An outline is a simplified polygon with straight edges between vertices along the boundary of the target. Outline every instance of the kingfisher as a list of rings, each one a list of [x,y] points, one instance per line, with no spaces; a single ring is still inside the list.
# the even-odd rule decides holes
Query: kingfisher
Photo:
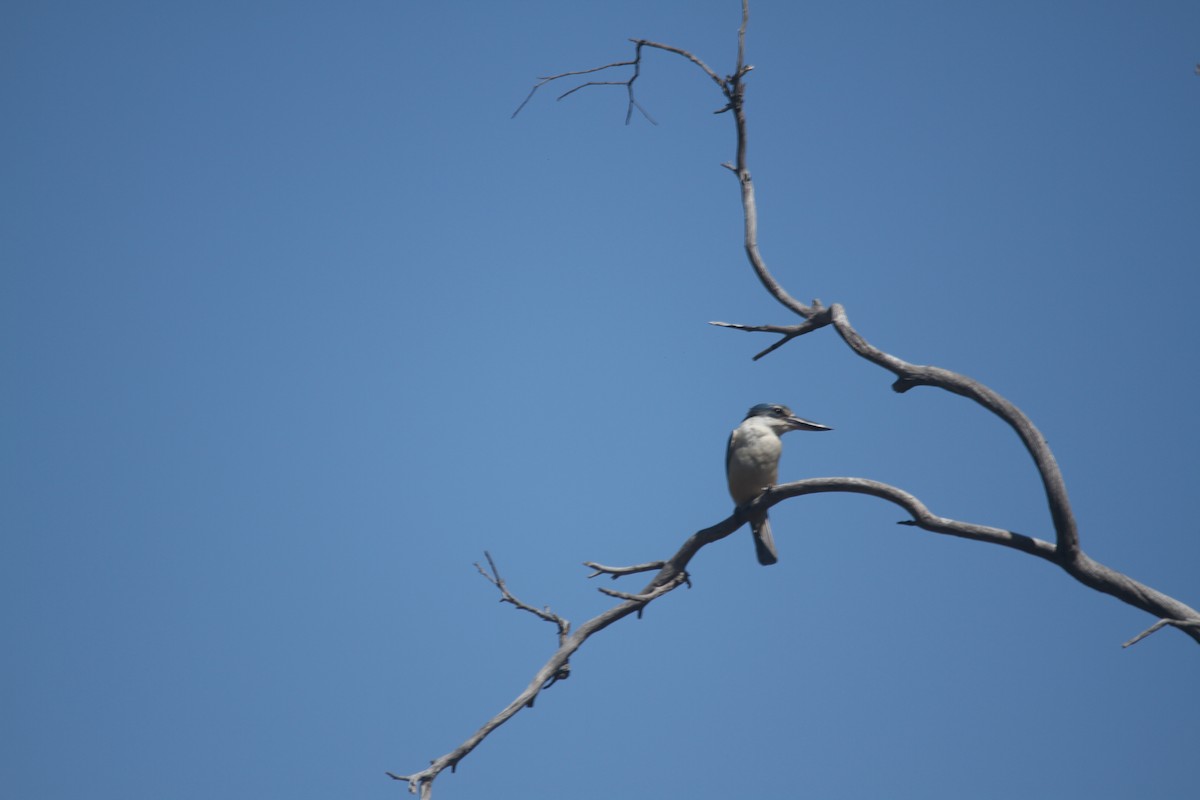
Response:
[[[726,468],[729,491],[732,498],[739,507],[751,501],[777,482],[779,461],[782,451],[781,435],[792,430],[815,431],[829,431],[830,427],[798,417],[786,405],[762,403],[751,407],[741,424],[732,431],[728,443],[726,457]],[[758,561],[765,566],[775,564],[778,559],[767,514],[764,510],[749,517]]]

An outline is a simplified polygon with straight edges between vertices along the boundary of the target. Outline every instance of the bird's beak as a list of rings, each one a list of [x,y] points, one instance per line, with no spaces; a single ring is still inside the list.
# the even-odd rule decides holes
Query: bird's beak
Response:
[[[793,415],[787,418],[786,421],[790,430],[819,431],[828,431],[833,429],[821,424],[800,418]]]

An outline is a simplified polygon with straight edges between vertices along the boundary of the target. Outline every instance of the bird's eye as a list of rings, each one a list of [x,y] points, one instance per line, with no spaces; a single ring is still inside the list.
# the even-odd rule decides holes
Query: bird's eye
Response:
[[[774,414],[780,415],[784,415],[784,410],[782,406],[775,405],[771,409]]]

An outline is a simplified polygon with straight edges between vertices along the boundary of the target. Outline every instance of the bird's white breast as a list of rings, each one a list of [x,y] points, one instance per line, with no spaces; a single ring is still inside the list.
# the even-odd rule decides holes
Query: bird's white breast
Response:
[[[730,494],[737,504],[748,502],[777,481],[778,464],[782,450],[781,440],[768,426],[758,424],[752,419],[746,421],[734,431],[731,438],[727,472]]]

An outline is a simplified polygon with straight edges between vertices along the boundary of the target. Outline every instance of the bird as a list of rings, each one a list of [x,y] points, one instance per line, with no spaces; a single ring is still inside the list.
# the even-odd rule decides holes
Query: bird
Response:
[[[786,405],[761,403],[750,408],[741,424],[732,431],[728,442],[726,456],[726,471],[729,491],[732,498],[739,507],[754,499],[777,481],[779,460],[782,452],[781,435],[792,430],[815,431],[829,431],[830,427],[798,417]],[[766,566],[775,564],[778,559],[767,514],[764,510],[753,515],[749,519],[759,564]]]

